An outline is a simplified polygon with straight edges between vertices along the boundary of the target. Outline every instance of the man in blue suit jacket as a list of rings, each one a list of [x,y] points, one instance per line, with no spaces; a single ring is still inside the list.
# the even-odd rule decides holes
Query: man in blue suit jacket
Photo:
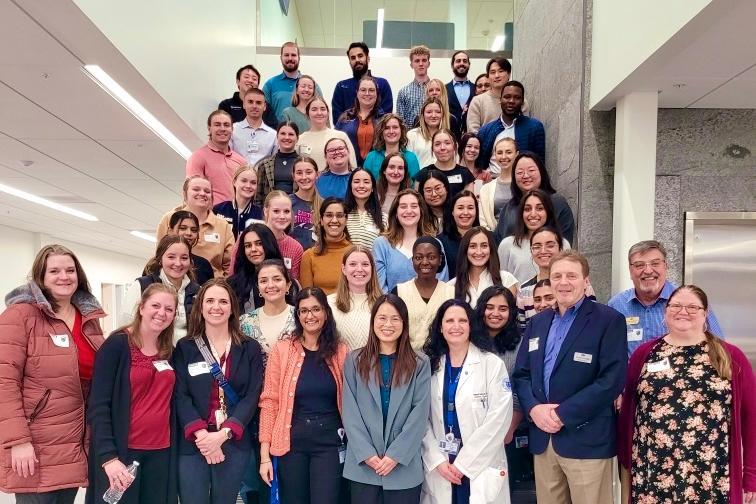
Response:
[[[449,111],[452,116],[456,117],[457,130],[453,132],[459,141],[466,125],[466,113],[470,103],[475,95],[475,85],[467,78],[470,66],[468,54],[464,51],[457,51],[452,55],[451,62],[452,70],[454,74],[454,78],[446,84],[448,100]]]
[[[537,119],[522,114],[522,108],[524,101],[524,87],[519,81],[508,81],[502,89],[501,102],[502,114],[499,118],[482,126],[478,132],[481,145],[479,156],[476,161],[476,168],[487,169],[493,156],[493,150],[498,137],[514,138],[519,151],[530,151],[536,153],[545,163],[545,132],[543,124]]]
[[[612,502],[612,459],[616,454],[616,434],[614,401],[623,389],[626,373],[627,350],[625,318],[616,310],[587,299],[585,295],[589,270],[587,260],[576,251],[565,251],[554,257],[550,265],[550,280],[558,305],[531,318],[518,354],[516,368],[513,374],[515,388],[523,410],[528,412],[531,423],[529,445],[535,461],[536,490],[539,504],[603,504]]]

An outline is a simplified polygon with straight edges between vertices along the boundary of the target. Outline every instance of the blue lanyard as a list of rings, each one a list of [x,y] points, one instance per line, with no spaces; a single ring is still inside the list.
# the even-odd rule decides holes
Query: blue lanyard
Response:
[[[446,355],[445,368],[445,379],[447,382],[447,393],[445,399],[445,413],[448,426],[451,429],[454,423],[456,408],[455,401],[456,393],[461,374],[462,374],[462,366],[456,376],[452,380],[452,371],[451,360],[448,352]]]

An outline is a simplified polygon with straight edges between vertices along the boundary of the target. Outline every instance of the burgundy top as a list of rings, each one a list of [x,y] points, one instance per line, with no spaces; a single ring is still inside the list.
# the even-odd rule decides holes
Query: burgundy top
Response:
[[[216,425],[215,415],[215,411],[220,408],[219,387],[218,381],[213,378],[211,389],[207,422],[208,426],[215,426],[216,430],[223,427]],[[230,356],[225,354],[220,357],[219,366],[222,370],[225,362],[226,364],[226,368],[224,374],[227,380],[230,380],[231,363]],[[226,401],[227,410],[228,408],[228,402]]]
[[[167,362],[160,359],[156,356],[145,356],[136,346],[130,345],[131,358],[130,379],[131,400],[128,445],[128,449],[151,450],[163,449],[170,447],[170,412],[171,402],[175,381],[175,373],[173,369],[158,370],[155,363],[167,365]]]
[[[756,380],[749,361],[740,349],[724,341],[720,340],[732,358],[732,411],[729,444],[730,504],[743,504],[743,492],[756,492]],[[659,338],[643,344],[635,350],[630,359],[626,384],[622,398],[622,405],[618,420],[618,462],[630,472],[632,481],[632,466],[631,461],[634,427],[637,404],[637,389],[640,375],[650,353],[663,338]]]
[[[79,373],[80,380],[86,382],[90,382],[92,378],[95,354],[95,350],[89,341],[84,335],[82,329],[82,319],[81,314],[78,309],[75,312],[75,316],[73,328],[71,332],[77,350]]]

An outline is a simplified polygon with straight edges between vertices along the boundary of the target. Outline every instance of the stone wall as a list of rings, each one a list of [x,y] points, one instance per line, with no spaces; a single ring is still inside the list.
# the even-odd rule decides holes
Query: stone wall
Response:
[[[659,109],[658,121],[655,226],[655,238],[664,242],[669,254],[669,277],[679,284],[683,278],[684,212],[711,212],[756,211],[756,110],[704,109]]]

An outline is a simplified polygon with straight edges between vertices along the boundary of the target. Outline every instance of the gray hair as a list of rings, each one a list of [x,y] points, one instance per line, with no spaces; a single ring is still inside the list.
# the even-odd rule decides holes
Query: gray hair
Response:
[[[631,246],[628,253],[628,261],[630,261],[632,256],[639,253],[645,253],[651,250],[658,250],[662,254],[665,261],[667,257],[667,253],[666,249],[662,243],[656,240],[645,240],[637,243]]]

